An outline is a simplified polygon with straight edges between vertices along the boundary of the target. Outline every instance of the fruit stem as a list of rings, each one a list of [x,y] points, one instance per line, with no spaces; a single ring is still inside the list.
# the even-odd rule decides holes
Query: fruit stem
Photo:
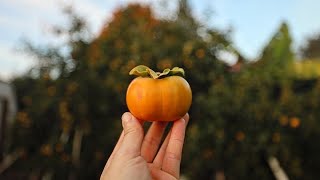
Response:
[[[129,72],[129,75],[134,75],[142,77],[150,77],[154,79],[159,79],[170,76],[180,76],[184,77],[185,75],[185,73],[183,69],[178,67],[175,67],[171,69],[168,68],[164,69],[164,71],[162,73],[153,71],[153,70],[148,67],[144,65],[138,65]]]

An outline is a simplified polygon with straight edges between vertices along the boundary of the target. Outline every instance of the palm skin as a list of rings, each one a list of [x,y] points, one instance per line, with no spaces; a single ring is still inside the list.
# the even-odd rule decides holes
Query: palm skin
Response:
[[[136,118],[129,113],[124,113],[122,120],[123,130],[115,147],[107,162],[100,178],[102,180],[112,179],[123,180],[148,180],[152,179],[163,180],[171,180],[179,179],[180,173],[180,167],[181,157],[186,127],[190,116],[187,114],[182,118],[174,122],[172,128],[166,137],[159,150],[159,148],[167,123],[165,122],[153,122],[146,135],[144,136],[142,125],[143,122],[139,122]]]

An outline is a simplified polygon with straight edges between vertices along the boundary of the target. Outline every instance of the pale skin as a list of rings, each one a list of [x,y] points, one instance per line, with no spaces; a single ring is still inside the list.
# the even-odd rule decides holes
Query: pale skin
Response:
[[[134,116],[127,112],[122,115],[122,122],[123,130],[117,143],[105,166],[100,178],[100,180],[129,180],[176,180],[180,178],[180,166],[186,127],[189,120],[189,115],[187,114],[179,120],[174,121],[172,128],[161,145],[160,143],[166,127],[168,123],[164,122],[153,122],[145,136],[141,121],[137,120]]]

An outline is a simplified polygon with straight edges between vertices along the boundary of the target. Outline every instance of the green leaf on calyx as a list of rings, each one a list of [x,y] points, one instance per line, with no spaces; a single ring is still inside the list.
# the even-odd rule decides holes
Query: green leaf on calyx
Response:
[[[183,69],[178,67],[174,67],[173,69],[166,68],[162,73],[153,71],[153,70],[148,67],[144,65],[138,65],[129,72],[129,75],[133,75],[143,77],[150,77],[154,79],[159,79],[164,78],[170,76],[180,76],[184,77],[185,75],[185,73]]]

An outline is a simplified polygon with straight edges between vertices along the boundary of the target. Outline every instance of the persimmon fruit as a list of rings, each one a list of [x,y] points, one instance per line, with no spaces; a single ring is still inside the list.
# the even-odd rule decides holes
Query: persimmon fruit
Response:
[[[161,73],[155,72],[146,66],[140,65],[131,70],[129,74],[139,76],[132,80],[128,87],[126,95],[126,101],[129,111],[137,118],[144,121],[174,121],[183,117],[188,111],[191,105],[192,99],[192,94],[191,89],[188,83],[184,78],[184,69],[176,67],[172,69],[166,69]]]

